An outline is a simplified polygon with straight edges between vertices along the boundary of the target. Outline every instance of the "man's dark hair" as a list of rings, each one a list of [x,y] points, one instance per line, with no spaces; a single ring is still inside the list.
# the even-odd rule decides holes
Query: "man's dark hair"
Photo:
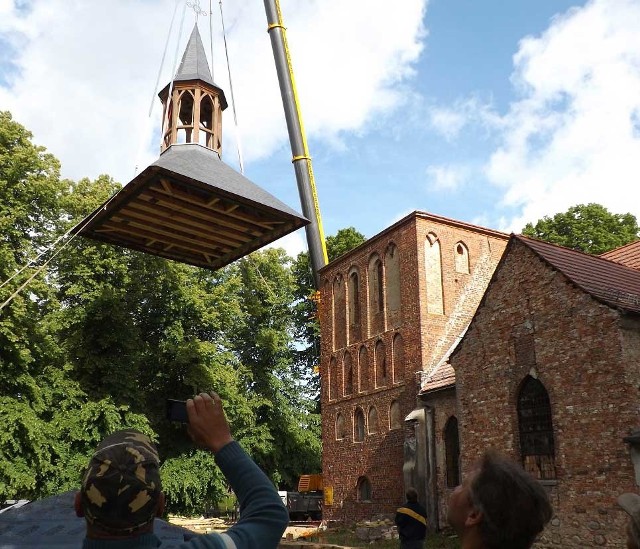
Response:
[[[418,501],[418,494],[415,488],[408,488],[406,492],[406,498],[408,502],[415,503]]]
[[[487,549],[528,549],[553,515],[553,511],[547,494],[543,486],[517,464],[493,452],[487,452],[481,460],[478,472],[471,485],[471,497],[475,508],[483,513],[483,519],[479,526],[482,539]]]

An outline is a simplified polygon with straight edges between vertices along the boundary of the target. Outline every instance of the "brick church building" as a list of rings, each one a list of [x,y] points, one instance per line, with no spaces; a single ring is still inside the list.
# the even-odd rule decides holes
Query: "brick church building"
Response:
[[[422,461],[414,459],[413,465],[405,465],[405,455],[415,444],[415,433],[407,435],[406,430],[421,431],[422,422],[409,423],[404,420],[416,407],[416,400],[425,375],[437,368],[442,358],[458,341],[461,331],[468,325],[507,243],[508,234],[421,212],[414,212],[330,264],[321,271],[321,299],[320,304],[321,350],[323,470],[326,499],[324,517],[330,520],[356,520],[394,511],[402,501],[405,481],[418,485],[424,474]]]
[[[416,211],[322,269],[321,308],[321,347],[323,468],[327,497],[324,518],[349,522],[395,511],[407,486],[417,487],[434,528],[445,528],[448,496],[484,449],[494,448],[518,461],[544,484],[549,492],[556,514],[540,540],[539,547],[621,547],[626,516],[614,505],[617,494],[637,490],[628,446],[622,439],[638,426],[640,367],[640,242],[595,257],[520,236],[506,234]]]

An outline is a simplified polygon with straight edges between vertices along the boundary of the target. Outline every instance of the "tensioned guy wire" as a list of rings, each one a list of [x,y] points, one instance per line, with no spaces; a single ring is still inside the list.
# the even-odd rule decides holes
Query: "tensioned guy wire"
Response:
[[[178,61],[180,40],[179,39],[182,33],[187,4],[187,0],[185,0],[182,13],[178,36],[178,40],[176,42],[176,46],[173,65],[167,99],[166,116],[163,117],[161,132],[161,144],[163,139],[164,141],[165,126],[171,111],[171,103],[173,88],[173,81],[176,71]]]
[[[235,96],[232,81],[230,65],[227,42],[226,33],[224,22],[222,3],[222,0],[219,0],[220,11],[223,36],[229,81],[231,96],[232,109],[234,118],[234,122],[236,137],[238,156],[240,171],[244,175],[243,157],[242,154],[240,135],[237,118]]]
[[[31,261],[24,267],[1,284],[0,288],[6,284],[27,268],[32,263],[43,257],[47,253],[54,250],[54,253],[22,284],[0,305],[0,311],[12,301],[35,277],[39,275],[52,260],[67,246],[77,237],[80,231],[86,226],[103,210],[107,207],[117,194],[116,191],[103,206],[95,211],[84,223],[81,221],[68,230],[64,235],[60,237],[47,249],[41,253],[38,257]],[[57,249],[54,248],[60,241],[76,230],[79,226],[79,229],[65,242]]]

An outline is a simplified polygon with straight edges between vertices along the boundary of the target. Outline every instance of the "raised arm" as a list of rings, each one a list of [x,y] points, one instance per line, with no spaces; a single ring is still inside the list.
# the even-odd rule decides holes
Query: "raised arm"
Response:
[[[214,393],[208,394],[203,393],[187,401],[187,411],[189,419],[189,433],[195,443],[212,451],[215,455],[216,462],[229,482],[240,502],[240,521],[226,532],[227,540],[218,536],[202,536],[191,540],[189,547],[230,547],[219,543],[232,540],[236,549],[261,548],[276,548],[288,523],[288,513],[272,483],[237,443],[233,439],[225,416],[220,397]]]

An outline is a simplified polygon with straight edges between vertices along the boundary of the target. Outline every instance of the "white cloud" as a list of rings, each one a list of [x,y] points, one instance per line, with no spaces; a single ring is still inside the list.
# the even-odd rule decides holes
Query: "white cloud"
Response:
[[[496,114],[493,106],[490,101],[483,101],[477,97],[469,97],[471,98],[458,99],[451,107],[435,106],[428,109],[428,115],[430,126],[438,133],[450,142],[458,138],[463,129],[471,125],[477,126],[490,130],[500,127],[501,123],[500,117]]]
[[[285,248],[286,254],[295,259],[298,254],[308,250],[304,229],[299,229],[299,230],[289,234],[265,246],[265,248]]]
[[[501,121],[503,130],[501,146],[493,153],[487,166],[487,175],[491,182],[504,188],[506,205],[521,208],[521,215],[508,223],[508,228],[520,230],[527,221],[535,221],[544,215],[552,214],[579,203],[598,202],[617,213],[628,212],[640,217],[640,186],[637,181],[640,170],[640,136],[638,130],[638,114],[640,110],[640,35],[638,28],[640,5],[636,0],[592,0],[582,8],[575,8],[556,18],[541,36],[523,38],[514,59],[515,70],[512,79],[520,95]]]
[[[468,176],[468,170],[464,166],[454,165],[432,165],[427,167],[427,175],[431,185],[434,190],[454,190],[460,187],[466,180]]]
[[[16,74],[4,73],[10,80],[10,88],[0,88],[0,105],[34,133],[36,142],[44,145],[61,160],[64,175],[74,178],[108,173],[125,183],[132,177],[136,163],[140,169],[157,157],[158,145],[153,138],[159,123],[158,104],[151,119],[146,118],[175,2],[171,0],[158,0],[152,4],[142,0],[113,0],[106,2],[52,0],[32,2],[29,12],[19,12],[14,3],[0,0],[0,36],[16,49],[11,63],[19,69]],[[314,136],[333,144],[340,132],[360,130],[379,113],[392,110],[402,102],[402,85],[413,77],[413,66],[421,51],[425,33],[422,22],[427,0],[403,0],[402,9],[389,10],[384,0],[332,0],[301,2],[285,0],[282,4],[306,128]],[[232,74],[245,160],[266,157],[287,143],[287,134],[264,10],[261,3],[239,0],[224,5]],[[214,78],[231,101],[217,6],[214,10]],[[236,163],[231,107],[225,112],[224,141],[226,162]],[[175,37],[169,44],[160,88],[169,80],[176,52]],[[194,13],[187,9],[179,48],[180,56],[193,24]],[[209,52],[208,20],[201,19],[200,26],[205,48]],[[183,1],[179,3],[174,26],[174,38],[180,25]]]

